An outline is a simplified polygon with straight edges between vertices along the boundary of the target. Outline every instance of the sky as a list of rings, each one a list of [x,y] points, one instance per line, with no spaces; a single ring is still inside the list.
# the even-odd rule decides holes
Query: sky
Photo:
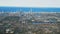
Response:
[[[0,0],[0,6],[7,6],[10,7],[8,6],[15,7],[56,7],[60,8],[60,0]]]
[[[20,11],[20,8],[22,11],[30,11],[30,9],[29,8],[31,8],[33,12],[35,11],[35,12],[39,12],[39,11],[42,12],[43,11],[43,12],[46,12],[47,11],[47,12],[60,12],[60,0],[0,0],[0,12],[3,11],[5,12],[6,11],[7,12],[7,11]],[[26,7],[21,9],[21,7]],[[15,8],[14,7],[15,7]],[[28,7],[28,8],[27,7]],[[26,9],[27,8],[27,9]]]

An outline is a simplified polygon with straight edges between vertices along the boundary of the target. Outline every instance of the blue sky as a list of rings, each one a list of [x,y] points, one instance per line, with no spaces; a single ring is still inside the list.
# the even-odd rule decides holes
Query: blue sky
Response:
[[[47,7],[43,8],[33,7],[0,7],[0,12],[15,12],[19,11],[26,12],[32,11],[33,12],[60,12],[60,8],[45,8]]]

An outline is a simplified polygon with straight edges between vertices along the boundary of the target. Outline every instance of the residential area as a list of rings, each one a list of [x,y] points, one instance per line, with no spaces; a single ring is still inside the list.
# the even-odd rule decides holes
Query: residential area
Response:
[[[60,34],[60,13],[56,12],[58,13],[54,12],[50,13],[49,11],[49,13],[43,12],[14,12],[16,13],[12,12],[3,12],[5,13],[0,13],[0,34]]]

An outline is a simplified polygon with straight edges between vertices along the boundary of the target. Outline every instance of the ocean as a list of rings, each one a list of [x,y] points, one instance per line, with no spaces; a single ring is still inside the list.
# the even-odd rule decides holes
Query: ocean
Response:
[[[36,7],[0,7],[0,12],[21,12],[19,11],[24,12],[30,12],[28,11],[35,12],[60,12],[60,8],[48,8],[44,7],[46,8],[42,8],[38,7],[40,8]]]

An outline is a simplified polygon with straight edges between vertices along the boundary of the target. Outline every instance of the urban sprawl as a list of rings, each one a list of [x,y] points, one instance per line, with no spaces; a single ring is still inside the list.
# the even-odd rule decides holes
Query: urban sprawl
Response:
[[[60,13],[56,12],[0,12],[0,34],[60,34]]]

